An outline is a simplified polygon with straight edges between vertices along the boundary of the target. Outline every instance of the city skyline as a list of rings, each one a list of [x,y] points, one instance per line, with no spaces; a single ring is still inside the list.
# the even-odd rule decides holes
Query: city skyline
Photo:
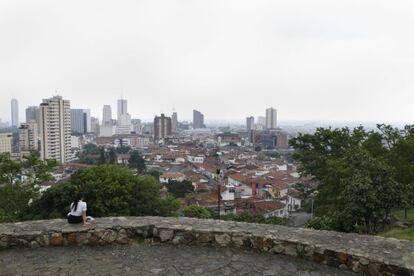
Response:
[[[263,1],[259,4],[242,1],[229,1],[218,5],[208,2],[140,3],[91,2],[78,9],[76,1],[62,5],[53,1],[34,3],[29,1],[21,5],[11,1],[3,1],[0,5],[0,24],[3,36],[0,52],[0,76],[0,118],[10,122],[10,98],[18,98],[20,107],[19,117],[24,118],[24,107],[37,104],[39,99],[48,98],[56,94],[71,100],[72,106],[91,109],[91,114],[101,119],[102,105],[109,104],[114,108],[118,98],[123,97],[129,100],[129,112],[132,118],[152,119],[155,114],[171,114],[174,106],[182,119],[190,119],[192,109],[202,110],[207,119],[243,120],[249,114],[262,115],[263,106],[275,106],[285,120],[336,120],[384,122],[393,121],[411,121],[414,116],[411,106],[413,99],[414,80],[410,77],[414,63],[414,39],[409,35],[412,18],[408,11],[412,4],[408,1],[378,5],[373,1],[348,1],[342,4],[324,1],[297,1],[290,2]]]

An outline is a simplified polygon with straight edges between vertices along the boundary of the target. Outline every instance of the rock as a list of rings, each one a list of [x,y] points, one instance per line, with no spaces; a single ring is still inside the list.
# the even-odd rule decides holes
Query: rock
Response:
[[[2,241],[0,241],[0,249],[4,249],[8,247],[8,244],[6,242]]]
[[[213,234],[209,233],[200,233],[196,235],[197,242],[202,243],[208,243],[213,241],[214,239],[214,238]]]
[[[275,253],[279,254],[283,253],[285,249],[283,245],[279,244],[275,245],[270,251],[271,253]]]
[[[61,233],[53,233],[51,236],[49,242],[50,240],[50,245],[55,246],[63,246],[64,242],[64,241],[63,237]]]
[[[348,255],[345,253],[340,252],[340,253],[337,254],[337,257],[340,263],[342,264],[346,264],[348,261]]]
[[[30,244],[30,248],[36,248],[41,247],[39,245],[36,241],[32,241]]]
[[[49,246],[49,237],[45,235],[41,235],[43,236],[39,236],[34,240],[42,247]]]
[[[126,244],[130,241],[129,240],[127,233],[125,229],[121,229],[118,233],[117,237],[116,242],[120,244]]]
[[[173,230],[163,229],[159,229],[158,233],[159,235],[159,239],[160,237],[161,242],[164,242],[172,240],[174,235],[174,231]]]
[[[101,239],[104,243],[109,244],[113,243],[116,240],[117,236],[116,232],[112,230],[109,230],[105,231]]]
[[[178,235],[174,237],[172,241],[172,243],[176,245],[184,243],[185,239],[182,235]]]
[[[294,256],[294,257],[298,256],[297,246],[294,244],[287,244],[289,245],[285,246],[285,254],[290,256]]]
[[[239,236],[232,236],[232,241],[236,247],[243,247],[244,245],[244,243],[245,237],[241,235],[237,235]]]
[[[227,246],[231,241],[231,237],[227,234],[216,234],[215,237],[215,241],[221,246]]]
[[[67,235],[67,241],[69,245],[76,245],[77,243],[76,233],[71,233]]]
[[[359,262],[361,265],[366,266],[370,264],[368,263],[370,263],[368,259],[362,258],[361,259],[360,257]]]

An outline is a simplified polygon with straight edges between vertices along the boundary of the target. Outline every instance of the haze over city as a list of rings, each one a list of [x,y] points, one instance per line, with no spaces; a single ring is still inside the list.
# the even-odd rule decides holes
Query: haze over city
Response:
[[[0,61],[0,119],[10,122],[10,98],[18,98],[20,106],[20,117],[24,118],[24,107],[39,104],[42,99],[58,94],[71,101],[71,108],[90,108],[93,116],[101,118],[103,104],[116,105],[116,100],[122,96],[128,100],[130,112],[133,118],[151,119],[162,112],[171,114],[174,107],[182,119],[191,119],[193,109],[202,110],[208,120],[243,120],[248,115],[264,115],[264,107],[275,106],[281,115],[280,120],[334,120],[383,122],[398,121],[411,122],[414,82],[412,77],[414,61],[414,38],[410,35],[414,20],[410,12],[414,7],[413,1],[296,1],[86,1],[71,1],[63,4],[53,1],[0,1]]]

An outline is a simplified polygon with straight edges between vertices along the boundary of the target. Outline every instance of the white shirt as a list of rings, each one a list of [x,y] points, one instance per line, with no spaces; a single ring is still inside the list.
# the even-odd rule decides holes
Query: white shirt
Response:
[[[82,201],[80,201],[77,203],[77,207],[75,212],[73,209],[73,202],[70,206],[70,212],[69,214],[73,216],[82,216],[82,212],[87,210],[87,203]]]

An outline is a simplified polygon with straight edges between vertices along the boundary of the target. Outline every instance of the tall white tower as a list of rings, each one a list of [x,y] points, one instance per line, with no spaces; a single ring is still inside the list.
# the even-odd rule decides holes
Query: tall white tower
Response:
[[[63,164],[70,161],[72,159],[71,152],[71,119],[70,100],[63,100],[61,96],[55,96],[49,99],[44,99],[40,106],[40,113],[39,117],[40,125],[41,157],[43,159],[54,159]]]
[[[277,111],[275,108],[271,107],[267,109],[266,110],[266,129],[275,129],[277,126]]]
[[[103,114],[102,125],[107,126],[111,125],[112,123],[112,113],[111,106],[109,105],[104,105],[103,108]]]
[[[11,101],[11,123],[13,127],[18,127],[19,125],[19,116],[18,103],[17,99],[13,98]]]
[[[129,134],[131,131],[131,116],[128,114],[127,109],[127,100],[125,99],[119,99],[118,102],[117,119],[117,123],[116,134]]]

